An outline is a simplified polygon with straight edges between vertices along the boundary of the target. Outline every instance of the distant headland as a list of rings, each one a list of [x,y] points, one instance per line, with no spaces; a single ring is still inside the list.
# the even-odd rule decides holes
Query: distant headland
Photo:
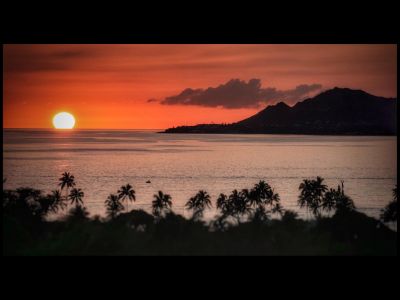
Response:
[[[176,133],[251,134],[294,134],[339,135],[397,135],[396,99],[380,97],[369,94],[361,90],[356,90],[335,87],[316,96],[299,102],[292,107],[283,102],[269,106],[253,116],[235,123],[227,124],[201,124],[193,126],[180,126],[167,129],[162,133]]]

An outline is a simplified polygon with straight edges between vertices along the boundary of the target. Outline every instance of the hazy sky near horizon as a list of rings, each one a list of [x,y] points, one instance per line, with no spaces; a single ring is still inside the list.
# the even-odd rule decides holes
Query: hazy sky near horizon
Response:
[[[252,115],[267,105],[282,101],[291,104],[335,86],[361,89],[378,96],[397,97],[397,45],[205,45],[155,45],[79,45],[69,44],[65,45],[3,45],[3,128],[52,128],[51,118],[59,111],[70,111],[77,119],[76,128],[166,128],[172,126],[214,122],[234,122]]]

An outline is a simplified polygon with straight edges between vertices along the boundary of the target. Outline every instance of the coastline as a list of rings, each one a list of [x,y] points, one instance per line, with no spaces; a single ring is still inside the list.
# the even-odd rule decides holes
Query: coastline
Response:
[[[155,132],[157,133],[168,134],[213,134],[218,135],[229,134],[252,135],[284,135],[307,136],[363,136],[380,137],[380,136],[387,137],[397,137],[397,133],[393,134],[375,134],[353,133],[340,133],[342,134],[334,133],[294,133],[280,132],[282,133],[270,132],[205,132],[207,131],[201,132],[197,131],[189,132],[170,132],[166,131],[169,129],[165,129],[167,130]]]

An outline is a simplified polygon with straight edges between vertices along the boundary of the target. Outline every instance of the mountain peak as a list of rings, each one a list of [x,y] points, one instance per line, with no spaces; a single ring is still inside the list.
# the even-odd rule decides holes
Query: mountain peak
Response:
[[[320,94],[316,96],[323,95],[354,95],[358,96],[363,95],[371,95],[366,92],[362,90],[352,89],[348,88],[344,88],[338,87],[337,86],[332,89],[326,90]]]
[[[286,104],[287,103],[280,101],[282,102],[279,102],[273,105],[269,105],[262,110],[261,112],[263,111],[267,111],[281,109],[286,109],[291,107]]]
[[[309,98],[297,103],[292,108],[283,102],[268,106],[256,114],[244,120],[224,126],[225,125],[215,125],[191,126],[183,128],[167,129],[166,132],[179,133],[254,133],[295,134],[328,134],[351,135],[396,135],[396,102],[391,98],[378,97],[361,90],[357,90],[336,87],[332,89],[327,90],[312,98]]]
[[[289,108],[289,107],[286,103],[281,101],[281,102],[278,103],[274,106],[279,107],[285,107]]]

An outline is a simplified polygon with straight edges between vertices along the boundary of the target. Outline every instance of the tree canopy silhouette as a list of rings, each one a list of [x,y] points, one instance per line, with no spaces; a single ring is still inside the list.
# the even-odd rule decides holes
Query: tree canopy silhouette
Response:
[[[68,188],[71,188],[75,186],[76,185],[74,176],[68,172],[65,172],[61,175],[63,176],[59,178],[60,183],[58,184],[61,186],[61,190],[63,190],[65,186],[66,187],[68,192]]]
[[[397,184],[396,186],[393,190],[393,199],[385,208],[381,210],[381,218],[385,223],[390,222],[396,222],[398,218],[398,211],[397,192]]]
[[[83,206],[83,192],[76,188],[71,189],[70,199],[74,205],[65,218],[54,220],[45,217],[65,208],[65,199],[61,195],[61,190],[54,190],[46,194],[40,190],[24,187],[13,190],[3,190],[3,232],[4,238],[3,253],[14,255],[57,254],[55,255],[92,254],[114,255],[151,254],[266,254],[341,254],[385,254],[396,255],[397,236],[395,232],[377,220],[355,210],[354,203],[344,192],[343,182],[335,189],[326,190],[319,204],[319,211],[323,212],[337,210],[334,215],[311,223],[297,218],[297,213],[289,210],[283,210],[280,204],[280,198],[266,182],[259,181],[252,189],[233,190],[229,195],[220,194],[216,202],[220,214],[212,224],[190,220],[172,211],[171,196],[160,191],[155,195],[152,203],[153,213],[157,218],[142,210],[134,210],[123,214],[122,196],[113,193],[106,199],[107,220],[99,217],[90,218],[87,208]],[[206,191],[201,190],[188,201],[186,207],[196,213],[212,206],[211,197]],[[389,209],[394,213],[389,220],[397,220],[397,201]],[[270,219],[269,215],[275,212],[281,214],[281,220]],[[397,197],[397,185],[393,192],[393,204]],[[238,222],[237,226],[232,226],[231,219]]]
[[[205,191],[204,190],[200,190],[197,194],[189,199],[189,200],[186,204],[187,209],[192,210],[193,212],[193,219],[198,219],[202,217],[205,209],[208,208],[212,207],[210,195]]]
[[[280,199],[279,194],[275,193],[269,184],[264,181],[260,181],[251,189],[242,189],[241,191],[233,190],[230,195],[220,194],[217,200],[217,207],[221,212],[219,223],[225,218],[232,217],[237,220],[238,224],[245,217],[249,217],[254,220],[267,220],[270,214],[278,213],[282,214],[282,208],[280,204]]]
[[[255,195],[252,197],[256,199],[253,204],[250,197],[250,203],[256,208],[262,206],[265,208],[265,211],[273,213],[277,213],[282,214],[282,208],[280,204],[280,198],[279,194],[274,192],[274,191],[269,184],[262,180],[254,186],[249,195]]]
[[[12,215],[20,219],[32,220],[33,219],[43,219],[51,212],[57,212],[60,210],[65,208],[65,204],[62,199],[59,191],[53,191],[51,194],[45,195],[39,190],[31,188],[18,188],[15,190],[3,190],[3,209],[6,214]]]
[[[122,204],[120,200],[121,199],[119,196],[112,194],[111,193],[105,201],[106,206],[106,210],[107,216],[111,218],[111,219],[115,219],[118,214],[122,211],[124,210],[124,206]]]
[[[54,213],[58,213],[60,209],[61,210],[64,210],[67,206],[67,204],[63,198],[60,190],[54,190],[49,194],[47,196],[47,200],[49,204],[51,204],[49,208]]]
[[[171,196],[169,194],[165,194],[161,191],[158,191],[158,193],[154,195],[154,199],[152,202],[152,211],[154,216],[159,217],[163,216],[164,215],[170,211],[172,206]]]
[[[118,197],[123,201],[128,200],[132,202],[136,200],[135,191],[131,185],[129,184],[127,184],[123,186],[118,190]]]
[[[89,213],[86,207],[81,205],[76,205],[76,206],[70,209],[66,219],[69,222],[79,222],[88,221],[89,219]]]
[[[241,218],[250,212],[251,210],[249,202],[247,200],[246,196],[248,192],[244,190],[241,192],[235,189],[231,193],[228,197],[224,194],[220,194],[217,200],[217,208],[221,211],[223,219],[230,216],[236,219],[239,224],[241,219]]]
[[[83,205],[83,201],[84,193],[80,188],[73,188],[68,196],[71,201],[72,206],[74,204],[77,206]]]
[[[321,210],[324,194],[327,190],[327,186],[323,183],[324,179],[318,176],[315,180],[304,179],[302,183],[299,186],[300,194],[298,199],[298,203],[301,208],[306,207],[307,211],[311,211],[315,216],[320,216]]]

